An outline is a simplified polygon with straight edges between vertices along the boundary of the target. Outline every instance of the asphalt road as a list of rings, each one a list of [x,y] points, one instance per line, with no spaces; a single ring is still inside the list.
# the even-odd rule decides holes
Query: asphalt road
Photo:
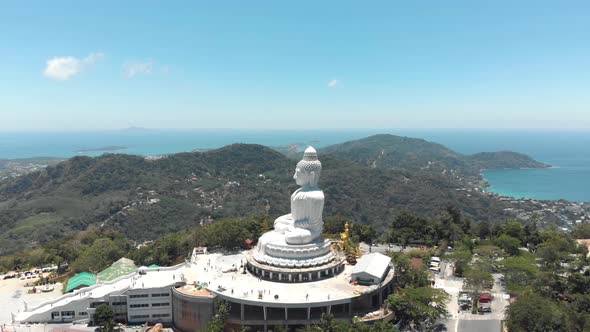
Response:
[[[394,252],[407,251],[415,249],[417,249],[420,247],[409,246],[402,248],[401,246],[386,244],[374,244],[370,246],[367,244],[363,242],[362,241],[359,245],[361,251],[369,253],[370,252],[376,252],[380,253],[385,254],[388,252]]]
[[[499,332],[501,327],[500,320],[459,320],[457,331],[464,332]]]

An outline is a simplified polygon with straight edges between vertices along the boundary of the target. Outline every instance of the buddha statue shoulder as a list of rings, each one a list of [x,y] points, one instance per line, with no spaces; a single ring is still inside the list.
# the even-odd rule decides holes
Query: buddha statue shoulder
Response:
[[[285,242],[289,244],[307,244],[312,242],[320,237],[323,227],[323,221],[322,217],[324,204],[324,195],[318,184],[321,171],[321,163],[318,159],[316,150],[312,147],[305,149],[303,159],[297,164],[293,178],[301,187],[294,192],[291,197],[291,213],[280,217],[275,220],[274,225],[275,231],[284,235]]]

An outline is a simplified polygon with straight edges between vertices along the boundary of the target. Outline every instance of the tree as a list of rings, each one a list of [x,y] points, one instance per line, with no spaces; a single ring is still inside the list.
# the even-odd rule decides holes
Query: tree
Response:
[[[498,247],[502,248],[508,255],[514,256],[518,256],[519,252],[519,248],[521,244],[520,240],[514,237],[504,234],[503,234],[498,237],[494,241]]]
[[[399,332],[399,331],[396,326],[391,323],[387,323],[382,321],[380,322],[375,323],[370,327],[369,332]]]
[[[332,315],[323,314],[319,324],[300,328],[295,331],[300,332],[328,332],[332,331],[337,332],[399,332],[395,325],[383,322],[379,322],[371,325],[358,321],[350,323],[334,320]],[[280,331],[282,330],[275,327],[274,331]]]
[[[352,231],[354,235],[358,236],[359,240],[360,241],[371,244],[377,237],[377,232],[375,228],[373,227],[374,226],[361,224],[362,225],[355,225],[352,227]]]
[[[276,325],[269,329],[270,332],[287,332],[287,329],[282,325]]]
[[[522,242],[524,241],[525,237],[525,228],[522,223],[515,221],[511,221],[506,223],[503,227],[503,232],[507,235],[517,239]]]
[[[561,302],[562,307],[561,308],[565,315],[566,325],[567,331],[590,331],[590,295],[574,294],[572,303],[567,303]]]
[[[344,231],[344,225],[347,223],[351,224],[351,221],[349,219],[345,218],[340,215],[335,215],[337,216],[329,216],[323,219],[324,223],[323,232],[327,234],[336,235]]]
[[[581,223],[576,225],[572,231],[572,237],[576,239],[590,239],[590,224]]]
[[[118,245],[112,240],[108,238],[99,238],[93,242],[92,246],[86,248],[73,264],[73,268],[75,272],[80,272],[84,271],[97,272],[105,268],[115,261],[119,259],[124,253]]]
[[[541,243],[542,239],[541,240],[540,234],[537,228],[537,223],[536,219],[534,219],[525,225],[524,229],[525,237],[524,244],[533,252],[535,251],[538,244]]]
[[[453,206],[449,206],[442,211],[441,212],[438,219],[439,223],[437,226],[437,234],[439,239],[443,239],[448,241],[452,243],[461,239],[465,232],[470,230],[471,225],[469,220],[463,221],[462,216],[460,210]]]
[[[509,332],[536,332],[565,331],[565,326],[564,315],[557,304],[546,298],[533,293],[521,297],[515,302],[509,305],[506,312],[506,321]]]
[[[100,327],[101,332],[113,332],[115,325],[114,319],[114,314],[112,309],[109,305],[105,304],[100,304],[96,309],[93,317],[94,323]]]
[[[326,313],[322,314],[320,322],[317,328],[319,328],[319,331],[326,332],[337,332],[344,331],[348,328],[347,323],[334,320],[334,316],[331,314],[324,314]]]
[[[577,248],[575,242],[562,233],[555,231],[546,231],[541,234],[543,241],[538,247],[537,253],[544,264],[548,267],[556,270],[560,269],[562,263],[569,261],[571,259],[570,254],[575,253]]]
[[[223,332],[225,327],[226,322],[229,315],[230,308],[230,304],[226,301],[219,299],[214,299],[214,311],[215,313],[205,329],[206,332]]]
[[[471,261],[472,254],[469,248],[463,245],[454,248],[456,249],[451,253],[446,255],[445,259],[453,264],[454,270],[454,275],[458,276],[462,276],[468,262]]]
[[[389,241],[393,243],[397,243],[403,246],[410,244],[423,244],[432,245],[438,241],[436,226],[432,220],[427,219],[417,216],[415,213],[407,211],[402,211],[393,221],[390,226]]]
[[[481,239],[485,239],[491,234],[490,225],[488,221],[483,221],[476,225],[476,232],[479,238]]]
[[[406,288],[410,287],[414,288],[426,286],[430,284],[430,276],[425,267],[419,268],[412,268],[410,262],[411,258],[411,252],[398,252],[391,255],[395,264],[397,273],[397,285],[401,288]]]
[[[36,267],[42,266],[43,265],[49,263],[51,256],[47,251],[42,248],[36,248],[27,252],[27,259],[26,259],[29,265]]]
[[[522,293],[523,290],[530,286],[537,276],[539,272],[539,268],[535,264],[534,260],[529,260],[523,257],[510,257],[500,261],[501,270],[504,275],[505,280],[508,291],[512,294],[517,294]]]
[[[257,234],[261,230],[260,221],[253,218],[247,218],[245,219],[224,219],[198,228],[194,233],[194,242],[198,245],[218,247],[229,249],[240,248],[246,239],[256,239],[262,234]]]
[[[498,258],[502,256],[503,252],[499,247],[491,245],[482,245],[477,247],[473,249],[474,254],[477,254],[481,262],[485,264],[487,270],[491,271],[493,266]]]
[[[557,299],[561,299],[567,291],[567,287],[566,280],[553,271],[547,269],[543,269],[534,280],[532,284],[532,287],[535,293],[547,298]]]
[[[401,320],[402,329],[408,327],[418,330],[429,330],[435,325],[438,320],[445,318],[449,316],[446,306],[449,300],[449,296],[444,290],[427,287],[420,287],[418,288],[408,288],[402,289],[398,292],[390,295],[386,301],[388,305],[394,312],[397,318]]]

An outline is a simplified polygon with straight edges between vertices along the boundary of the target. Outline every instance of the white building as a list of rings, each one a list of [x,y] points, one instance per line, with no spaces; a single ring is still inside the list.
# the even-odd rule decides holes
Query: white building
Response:
[[[14,315],[15,321],[24,322],[43,322],[52,323],[82,321],[86,321],[91,319],[97,307],[103,304],[107,304],[113,308],[116,321],[134,323],[157,322],[172,323],[172,301],[171,292],[172,288],[183,283],[183,272],[185,264],[170,267],[145,268],[133,273],[118,278],[110,282],[100,283],[93,286],[79,289],[50,301],[45,302]]]
[[[357,263],[352,272],[351,279],[360,283],[361,284],[372,284],[376,285],[382,282],[391,266],[391,258],[379,253],[371,253],[360,258]]]

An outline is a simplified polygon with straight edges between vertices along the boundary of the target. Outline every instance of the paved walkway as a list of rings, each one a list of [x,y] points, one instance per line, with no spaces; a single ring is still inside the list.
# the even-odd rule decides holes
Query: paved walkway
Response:
[[[470,320],[464,319],[466,320],[460,320],[458,326],[457,331],[466,332],[499,332],[501,327],[501,320]]]
[[[0,324],[8,323],[12,322],[11,312],[15,314],[25,309],[25,302],[31,307],[48,300],[58,297],[62,295],[62,287],[61,283],[55,285],[55,289],[51,292],[46,293],[40,292],[33,294],[28,294],[28,291],[33,287],[24,287],[28,283],[32,283],[34,280],[21,280],[14,278],[15,279],[0,280],[0,301],[1,305],[0,314]]]

